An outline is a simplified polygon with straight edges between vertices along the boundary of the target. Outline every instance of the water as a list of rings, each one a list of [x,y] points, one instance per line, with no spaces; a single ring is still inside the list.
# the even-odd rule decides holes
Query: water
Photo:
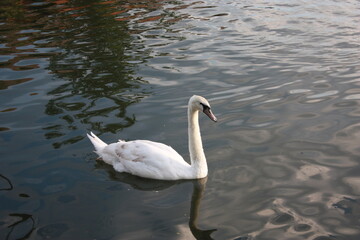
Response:
[[[0,239],[289,239],[359,239],[360,195],[360,122],[360,7],[358,1],[156,1],[22,1],[6,1],[1,2],[0,45],[0,139],[1,143],[0,200]],[[121,139],[148,139],[169,144],[187,159],[186,102],[194,93],[208,98],[219,121],[216,125],[205,117],[200,118],[203,139],[209,167],[209,177],[203,180],[168,182],[141,179],[130,175],[117,173],[110,167],[97,160],[85,133],[92,130],[108,143]]]

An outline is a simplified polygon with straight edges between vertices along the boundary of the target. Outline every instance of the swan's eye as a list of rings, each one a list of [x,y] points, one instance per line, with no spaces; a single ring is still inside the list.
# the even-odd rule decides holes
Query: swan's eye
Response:
[[[202,105],[203,109],[204,110],[209,109],[211,108],[207,105],[202,103],[199,103]]]

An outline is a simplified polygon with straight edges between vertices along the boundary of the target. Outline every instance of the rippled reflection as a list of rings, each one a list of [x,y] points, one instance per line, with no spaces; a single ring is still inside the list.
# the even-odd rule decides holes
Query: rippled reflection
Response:
[[[84,130],[80,125],[87,125],[87,129],[100,132],[116,132],[134,124],[136,120],[135,116],[126,114],[126,108],[133,103],[137,102],[150,93],[144,80],[135,73],[137,65],[143,63],[152,56],[151,51],[136,34],[151,28],[155,32],[155,28],[146,25],[147,22],[161,21],[157,29],[177,22],[180,18],[171,12],[165,11],[159,11],[163,5],[160,1],[149,4],[142,2],[130,4],[123,2],[105,2],[97,1],[67,1],[20,4],[11,5],[3,12],[9,22],[18,17],[19,26],[25,21],[25,28],[21,30],[9,31],[7,24],[2,30],[6,40],[6,45],[2,48],[3,52],[11,46],[11,50],[2,63],[2,67],[9,70],[9,75],[17,79],[4,79],[1,83],[2,89],[6,89],[10,86],[32,81],[34,77],[20,79],[16,78],[14,71],[29,71],[44,67],[53,78],[47,83],[48,87],[56,86],[45,94],[49,100],[46,106],[45,113],[51,116],[57,116],[58,120],[44,127],[46,138],[53,141],[54,148],[58,148],[64,144],[72,144],[82,139]],[[140,26],[135,29],[131,27],[133,18]],[[55,80],[61,84],[51,84]],[[16,12],[22,13],[20,18]],[[1,127],[5,131],[9,127]]]
[[[5,239],[7,240],[10,239],[27,239],[30,237],[32,233],[35,229],[35,222],[32,216],[27,214],[22,214],[14,213],[9,215],[10,218],[15,218],[18,220],[15,220],[15,221],[6,227],[10,229]]]
[[[191,202],[190,216],[189,225],[191,231],[195,238],[199,240],[208,240],[213,239],[211,236],[212,233],[218,229],[204,230],[199,229],[198,224],[198,218],[200,214],[200,208],[201,200],[203,196],[205,190],[207,179],[208,178],[203,178],[205,179],[195,180],[193,182],[193,190]]]
[[[138,101],[149,93],[142,86],[145,82],[135,75],[134,69],[138,63],[143,62],[149,54],[141,50],[142,45],[132,45],[133,39],[130,35],[130,31],[126,22],[117,22],[112,15],[114,8],[122,8],[117,4],[112,4],[111,8],[97,1],[83,3],[79,1],[72,5],[72,4],[56,15],[56,24],[61,27],[51,40],[53,45],[61,46],[60,52],[51,57],[48,68],[57,78],[68,81],[47,93],[53,96],[47,105],[45,112],[50,115],[57,115],[61,119],[65,120],[67,124],[57,123],[44,128],[49,132],[45,135],[49,139],[57,138],[64,139],[63,135],[68,135],[69,128],[72,132],[79,128],[76,126],[79,122],[89,125],[88,128],[94,131],[105,132],[115,132],[131,125],[136,121],[135,116],[128,116],[125,109],[131,104]],[[82,133],[69,139],[54,143],[55,148],[61,146],[61,144],[72,143],[82,139]],[[72,14],[73,18],[67,18],[68,14]]]
[[[201,210],[200,206],[205,190],[206,186],[207,178],[196,180],[165,181],[146,179],[124,173],[119,173],[114,170],[111,165],[106,164],[102,161],[97,161],[97,168],[101,169],[106,170],[109,176],[112,180],[119,181],[130,185],[134,188],[143,191],[161,191],[176,185],[189,182],[192,182],[193,188],[189,213],[189,221],[188,226],[195,239],[201,240],[212,239],[211,234],[217,230],[215,229],[207,230],[203,230],[198,227],[199,216],[201,215]],[[178,226],[179,230],[183,235],[187,236],[189,231],[182,225]]]
[[[2,0],[0,10],[0,119],[1,163],[0,227],[5,228],[0,238],[26,237],[80,239],[106,238],[110,239],[154,236],[158,239],[204,238],[213,239],[335,239],[358,240],[360,235],[357,223],[360,191],[359,147],[360,127],[359,5],[357,1],[259,1],[124,1],[82,0],[16,1]],[[209,99],[220,120],[217,125],[210,125],[204,122],[201,127],[210,171],[205,194],[198,182],[189,191],[187,182],[156,182],[141,181],[135,177],[105,171],[100,165],[93,169],[95,159],[89,142],[84,137],[87,130],[131,139],[145,138],[170,144],[187,159],[186,134],[186,101],[191,94],[204,95]],[[194,190],[191,207],[189,199],[190,191]]]
[[[5,176],[1,174],[0,175],[1,180],[2,178],[0,191],[8,190],[7,191],[14,189],[13,188],[13,186],[10,180]]]
[[[16,209],[9,209],[14,207],[14,205],[21,208],[22,203],[18,204],[21,202],[21,199],[25,199],[30,196],[24,193],[19,193],[19,196],[14,198],[10,196],[14,189],[13,185],[10,179],[0,173],[0,191],[6,191],[6,194],[0,195],[1,206],[0,209],[0,213],[2,217],[0,219],[0,237],[7,240],[14,239],[29,239],[36,227],[35,221],[32,214],[24,213],[24,210]]]

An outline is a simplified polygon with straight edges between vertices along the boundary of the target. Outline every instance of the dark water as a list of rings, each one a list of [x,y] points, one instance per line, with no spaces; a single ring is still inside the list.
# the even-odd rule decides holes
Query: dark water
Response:
[[[360,239],[360,4],[357,0],[337,1],[128,1],[72,0],[24,1],[1,0],[0,12],[0,239],[268,239]],[[96,160],[91,144],[85,137],[86,131],[92,131],[108,142],[124,139],[148,139],[169,144],[187,159],[186,102],[193,93],[209,98],[219,122],[215,124],[201,117],[203,139],[209,166],[209,177],[202,181],[163,182],[146,180],[113,171],[110,167]]]

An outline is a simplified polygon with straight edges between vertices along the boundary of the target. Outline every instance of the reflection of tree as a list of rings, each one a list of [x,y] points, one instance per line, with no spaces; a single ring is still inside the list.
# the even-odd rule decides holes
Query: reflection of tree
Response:
[[[77,1],[75,5],[58,14],[53,23],[60,27],[59,32],[53,36],[52,43],[61,47],[61,52],[50,58],[49,68],[59,79],[66,79],[66,83],[47,93],[53,97],[46,106],[46,115],[58,115],[65,123],[57,123],[45,128],[48,132],[46,138],[58,138],[65,134],[67,138],[53,145],[59,148],[62,144],[75,142],[83,138],[81,136],[72,136],[68,139],[68,131],[77,129],[76,122],[80,120],[82,124],[87,124],[89,129],[102,132],[115,132],[125,127],[130,126],[135,123],[135,116],[127,116],[126,108],[146,95],[142,85],[143,81],[135,76],[134,70],[137,63],[143,62],[146,57],[146,51],[137,51],[136,47],[132,45],[132,39],[125,21],[116,21],[109,11],[115,11],[99,1]]]
[[[23,6],[22,8],[21,2],[23,1],[17,0],[4,0],[0,1],[0,19],[12,20],[13,19],[23,19],[24,15]]]
[[[6,89],[10,86],[21,84],[38,79],[28,75],[26,70],[36,70],[41,71],[44,63],[46,68],[56,81],[47,83],[44,89],[53,89],[47,92],[49,99],[44,112],[52,118],[43,117],[38,121],[47,122],[44,128],[46,138],[54,140],[54,147],[58,148],[67,143],[72,143],[83,139],[85,128],[100,132],[116,132],[135,123],[135,117],[126,113],[127,106],[138,101],[149,93],[143,80],[136,75],[136,67],[144,62],[154,54],[150,48],[146,46],[146,40],[154,41],[163,40],[168,43],[170,38],[177,40],[181,38],[171,31],[170,26],[187,15],[177,15],[176,10],[188,7],[180,1],[170,1],[154,0],[150,1],[136,0],[132,1],[72,0],[46,0],[39,3],[32,0],[11,1],[5,0],[5,7],[0,10],[0,18],[7,22],[0,27],[4,36],[0,40],[7,47],[0,50],[10,58],[0,64],[0,68],[10,69],[17,72],[17,79],[3,79],[0,89]],[[163,35],[157,35],[152,32],[157,29],[170,29]],[[36,75],[41,78],[46,77],[46,73]],[[29,93],[35,95],[39,93]]]
[[[0,175],[0,179],[2,179],[2,181],[0,181],[1,183],[0,191],[4,191],[4,190],[8,191],[13,189],[13,186],[10,180],[5,176],[1,174]],[[6,187],[1,186],[4,185],[3,183],[4,181],[8,184],[4,184],[7,185],[9,186]]]
[[[53,97],[46,106],[46,114],[59,116],[65,122],[53,124],[44,128],[48,139],[62,139],[53,145],[57,148],[63,144],[76,142],[84,137],[83,130],[77,135],[72,131],[78,129],[77,122],[88,125],[87,128],[98,132],[116,132],[135,123],[135,116],[128,116],[125,109],[131,104],[138,101],[147,94],[144,83],[135,73],[136,66],[140,63],[144,63],[150,56],[150,49],[143,46],[144,42],[137,39],[134,34],[138,34],[149,29],[168,27],[180,19],[171,11],[167,10],[159,11],[168,2],[164,1],[122,1],[81,0],[77,1],[60,1],[67,4],[50,20],[49,25],[58,27],[55,34],[52,34],[51,45],[60,47],[61,51],[50,58],[49,69],[59,78],[68,82],[47,93]],[[159,21],[160,25],[147,26],[146,24],[152,21]],[[134,26],[129,27],[131,21],[136,22]],[[144,24],[141,28],[136,24]],[[155,16],[150,12],[156,12]],[[148,12],[151,16],[146,16]]]
[[[18,236],[16,236],[16,239],[28,239],[36,228],[35,226],[35,222],[32,216],[33,215],[26,214],[12,213],[14,214],[9,214],[9,216],[15,218],[15,217],[19,219],[15,222],[9,225],[8,228],[10,229],[8,233],[7,232],[6,240],[11,239],[15,239],[14,236],[13,235],[18,235]],[[19,233],[20,233],[24,234],[20,237],[19,238]]]
[[[28,239],[32,233],[36,228],[35,224],[35,220],[31,214],[21,213],[7,213],[8,220],[6,222],[2,222],[2,227],[6,227],[6,231],[3,232],[6,233],[6,238],[3,234],[4,239]],[[1,174],[0,175],[0,191],[10,191],[14,190],[13,185],[9,178]],[[20,192],[19,197],[28,197],[28,195]],[[13,202],[17,202],[18,198]],[[4,184],[7,187],[3,187]],[[6,206],[1,206],[4,207]]]

